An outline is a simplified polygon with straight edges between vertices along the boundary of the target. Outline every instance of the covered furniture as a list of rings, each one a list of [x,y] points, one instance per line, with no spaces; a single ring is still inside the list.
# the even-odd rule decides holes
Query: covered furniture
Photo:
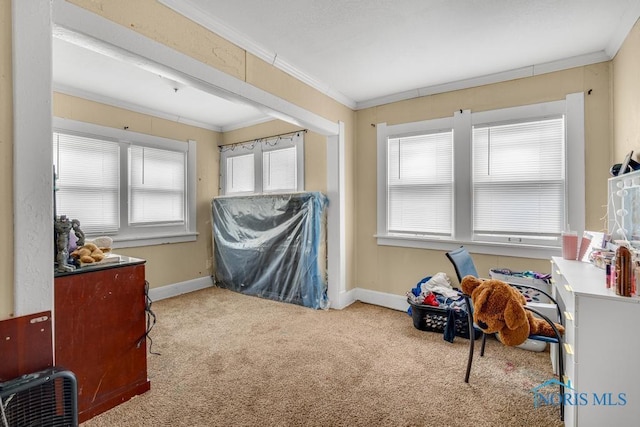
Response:
[[[246,294],[316,308],[327,308],[329,303],[327,295],[326,218],[327,197],[319,192],[294,193],[239,196],[219,196],[212,200],[212,215],[215,269],[215,283],[219,286]]]

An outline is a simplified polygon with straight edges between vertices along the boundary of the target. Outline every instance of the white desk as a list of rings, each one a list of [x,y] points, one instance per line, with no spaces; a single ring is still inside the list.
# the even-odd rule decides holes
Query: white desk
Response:
[[[565,407],[565,426],[640,426],[640,298],[616,296],[615,290],[605,288],[605,271],[585,262],[564,260],[560,257],[552,257],[553,293],[565,315],[565,382],[569,379],[574,390],[564,390],[572,395]]]

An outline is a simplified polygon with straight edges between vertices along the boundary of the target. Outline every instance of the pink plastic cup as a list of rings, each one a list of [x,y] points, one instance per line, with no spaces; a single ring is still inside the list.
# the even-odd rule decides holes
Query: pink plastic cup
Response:
[[[573,232],[567,232],[562,234],[562,248],[563,258],[567,260],[576,260],[578,253],[578,240],[577,233]]]

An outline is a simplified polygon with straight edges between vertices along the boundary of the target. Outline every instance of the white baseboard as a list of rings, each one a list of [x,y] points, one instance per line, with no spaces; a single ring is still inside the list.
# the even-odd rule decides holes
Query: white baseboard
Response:
[[[409,305],[406,301],[406,297],[397,295],[391,294],[360,288],[355,288],[341,293],[337,302],[332,302],[330,308],[339,310],[343,309],[357,301],[380,306],[401,311],[407,311]]]
[[[151,289],[149,291],[149,296],[152,301],[156,301],[203,289],[214,286],[212,278],[208,276],[173,284]]]
[[[340,293],[338,301],[332,301],[330,305],[330,309],[342,309],[354,303],[358,299],[354,296],[356,295],[356,290],[352,288],[352,290]]]
[[[376,305],[392,309],[406,312],[409,306],[407,302],[407,297],[403,296],[376,291],[360,288],[355,288],[354,291],[355,295],[355,299],[362,302]]]
[[[331,304],[330,308],[335,309],[342,309],[350,305],[355,301],[359,301],[392,309],[406,312],[409,306],[404,296],[386,293],[360,288],[356,288],[341,293],[338,301]],[[213,281],[211,277],[200,278],[155,288],[149,289],[149,295],[152,301],[156,301],[203,289],[213,286]]]

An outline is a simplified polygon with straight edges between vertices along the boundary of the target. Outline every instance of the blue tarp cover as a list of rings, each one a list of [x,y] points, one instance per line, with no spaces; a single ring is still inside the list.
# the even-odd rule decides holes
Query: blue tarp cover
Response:
[[[223,196],[214,198],[212,202],[212,215],[215,269],[215,282],[219,286],[243,293],[319,309],[328,307],[326,269],[326,237],[325,233],[327,197],[318,192],[242,196]]]

